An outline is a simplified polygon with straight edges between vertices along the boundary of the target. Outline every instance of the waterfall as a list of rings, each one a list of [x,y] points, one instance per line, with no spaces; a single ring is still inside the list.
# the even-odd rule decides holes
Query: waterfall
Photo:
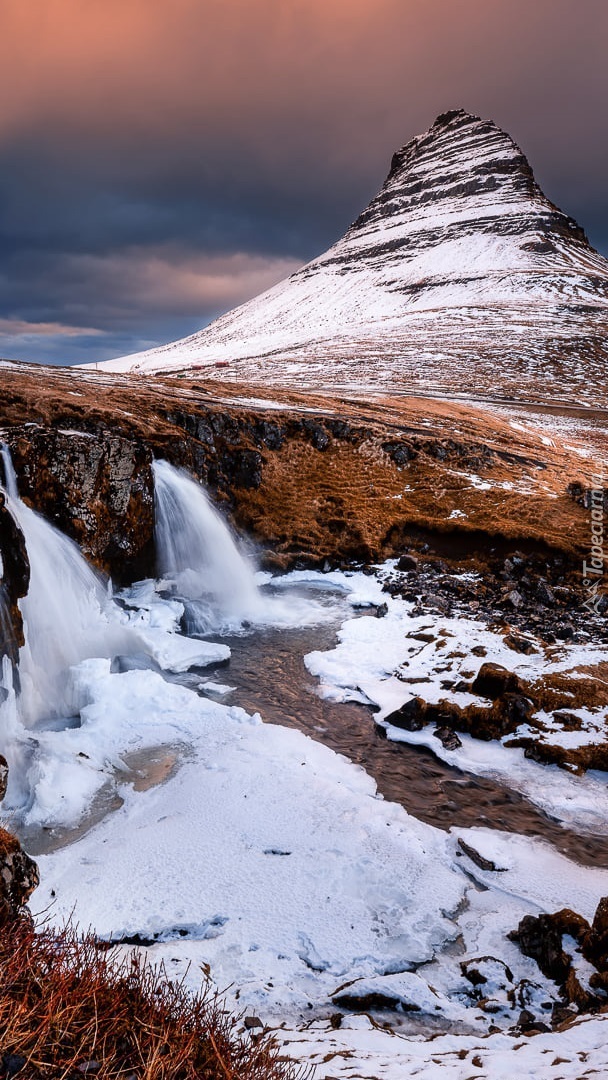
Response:
[[[154,465],[156,524],[155,529],[158,573],[173,582],[177,596],[186,600],[185,626],[189,634],[202,634],[217,630],[236,629],[243,621],[256,620],[260,613],[262,599],[256,584],[253,568],[241,553],[227,524],[210,502],[203,488],[185,472],[159,459]]]
[[[0,445],[0,459],[2,463],[4,477],[3,488],[7,496],[11,499],[17,501],[19,497],[16,476],[11,456],[10,449],[7,444]]]
[[[85,659],[93,657],[108,657],[124,648],[126,629],[114,621],[108,589],[102,577],[86,562],[77,545],[37,513],[24,504],[18,494],[16,480],[8,446],[1,449],[7,505],[24,535],[31,571],[29,592],[19,603],[23,617],[26,645],[20,650],[19,667],[21,693],[18,704],[21,721],[25,727],[31,727],[43,719],[73,715],[79,704],[73,700],[72,683],[68,676],[70,668]]]

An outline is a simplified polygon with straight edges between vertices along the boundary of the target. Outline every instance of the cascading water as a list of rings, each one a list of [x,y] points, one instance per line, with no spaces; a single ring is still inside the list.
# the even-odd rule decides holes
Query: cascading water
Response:
[[[184,471],[160,459],[153,464],[155,487],[155,531],[158,571],[173,586],[175,594],[184,604],[183,628],[189,636],[236,632],[245,625],[290,628],[322,623],[331,617],[325,607],[311,597],[274,595],[258,588],[252,564],[241,552],[227,524],[210,502],[203,488]]]
[[[71,680],[67,677],[70,668],[86,658],[111,656],[123,647],[126,630],[113,620],[109,610],[110,598],[104,581],[85,560],[76,544],[22,502],[18,494],[16,480],[8,446],[1,449],[7,505],[24,535],[30,566],[31,575],[28,593],[19,603],[23,617],[26,643],[20,652],[19,667],[21,690],[19,712],[23,726],[30,728],[41,720],[73,714],[76,704],[72,699]]]
[[[155,461],[154,466],[156,523],[155,528],[158,569],[160,574],[174,583],[176,594],[187,601],[185,621],[188,632],[201,634],[237,626],[246,620],[255,621],[260,614],[262,602],[252,567],[241,553],[227,525],[211,504],[203,488],[184,471],[173,467],[165,461]]]

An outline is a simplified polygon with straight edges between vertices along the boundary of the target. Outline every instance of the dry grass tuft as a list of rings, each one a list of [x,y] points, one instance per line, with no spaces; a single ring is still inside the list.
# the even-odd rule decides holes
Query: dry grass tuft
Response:
[[[81,936],[70,926],[58,931],[47,929],[37,934],[27,919],[19,919],[0,930],[0,1077],[20,1076],[25,1080],[73,1080],[86,1076],[107,1080],[288,1080],[303,1080],[302,1069],[280,1058],[276,1045],[266,1035],[256,1039],[236,1034],[237,1021],[227,1014],[220,999],[210,993],[190,994],[182,984],[170,981],[162,967],[154,966],[135,951],[121,960],[102,948],[92,934]]]

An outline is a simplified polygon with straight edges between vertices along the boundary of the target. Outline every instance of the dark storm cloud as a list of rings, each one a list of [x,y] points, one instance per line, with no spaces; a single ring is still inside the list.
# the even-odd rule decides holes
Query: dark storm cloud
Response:
[[[495,119],[521,143],[548,195],[581,222],[596,245],[608,251],[608,143],[606,127],[608,8],[604,0],[495,0],[244,0],[45,0],[44,5],[2,0],[0,19],[5,52],[0,75],[0,352],[37,360],[101,359],[186,334],[320,252],[342,233],[384,179],[392,151],[449,107],[461,106]]]

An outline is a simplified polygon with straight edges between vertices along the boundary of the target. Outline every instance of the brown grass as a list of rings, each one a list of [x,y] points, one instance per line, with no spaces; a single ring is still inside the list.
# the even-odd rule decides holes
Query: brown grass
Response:
[[[295,1080],[303,1077],[302,1069],[280,1058],[275,1044],[265,1035],[255,1038],[237,1033],[238,1021],[230,1017],[217,997],[205,992],[193,995],[182,984],[169,980],[163,968],[152,965],[136,951],[121,959],[101,947],[92,934],[81,936],[70,926],[58,931],[46,929],[37,934],[27,919],[19,919],[0,932],[0,1077],[16,1074],[27,1080],[68,1080],[86,1075],[106,1080],[247,1080]]]

